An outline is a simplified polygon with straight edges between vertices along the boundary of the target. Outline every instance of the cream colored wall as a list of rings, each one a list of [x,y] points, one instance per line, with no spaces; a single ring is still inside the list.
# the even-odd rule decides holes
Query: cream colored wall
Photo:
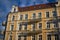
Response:
[[[42,18],[46,18],[46,12],[49,12],[50,13],[50,17],[53,17],[52,11],[56,10],[54,8],[48,8],[48,9],[32,10],[33,11],[17,12],[17,13],[10,13],[8,17],[8,21],[7,21],[7,28],[6,28],[6,31],[10,31],[10,27],[13,24],[14,25],[14,30],[17,30],[18,25],[21,21],[20,21],[19,17],[22,14],[22,15],[28,14],[28,19],[31,19],[32,18],[32,15],[33,13],[36,13],[36,17],[38,16],[38,13],[40,13],[41,12],[42,13]],[[46,40],[47,38],[46,36],[48,35],[45,32],[49,32],[49,31],[52,31],[50,30],[48,31],[48,30],[42,30],[42,38],[43,38],[43,40]],[[42,23],[42,29],[46,29],[46,21],[47,19],[42,19],[41,23]],[[17,33],[20,33],[16,31],[16,32],[13,32],[12,36],[13,36],[13,40],[16,40],[17,38],[16,36],[18,35]],[[6,35],[5,35],[5,40],[8,40],[9,36],[8,32],[6,32]],[[60,8],[57,8],[58,10],[57,10],[58,16],[60,16]],[[11,20],[13,15],[15,16],[15,21],[12,22]],[[28,25],[28,28],[26,29],[31,30],[31,25]],[[31,36],[28,36],[28,39],[27,40],[31,40]],[[53,24],[51,24],[51,29],[53,27]],[[38,24],[36,27],[38,29]],[[37,24],[41,22],[38,22],[36,24]],[[24,18],[23,19],[24,19]],[[49,19],[49,18],[48,18]],[[60,25],[60,24],[59,24]],[[15,38],[16,38],[16,39]]]

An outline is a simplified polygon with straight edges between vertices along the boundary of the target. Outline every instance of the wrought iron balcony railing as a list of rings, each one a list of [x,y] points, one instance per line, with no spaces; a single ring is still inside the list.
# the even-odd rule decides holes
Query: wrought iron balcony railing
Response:
[[[20,20],[22,24],[25,23],[34,23],[38,22],[42,20],[41,18],[30,18],[32,19]]]
[[[60,20],[60,16],[56,16],[58,17],[50,17],[52,18],[48,21],[59,21]]]
[[[21,30],[13,31],[15,30],[11,31],[5,31],[8,32],[10,34],[11,33],[12,35],[15,31],[16,32],[21,35],[30,35],[35,34],[42,33],[42,30],[38,29],[36,30],[31,30],[33,31],[29,30]]]

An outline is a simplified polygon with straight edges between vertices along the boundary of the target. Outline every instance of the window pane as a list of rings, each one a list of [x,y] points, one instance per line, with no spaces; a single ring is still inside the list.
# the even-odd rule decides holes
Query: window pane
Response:
[[[12,19],[13,22],[15,17],[15,16],[13,16]]]
[[[32,29],[34,32],[35,28],[35,24],[32,24]]]
[[[23,18],[23,15],[20,15],[20,20],[24,19]]]
[[[55,40],[59,40],[59,35],[56,34],[55,36]]]
[[[42,29],[42,23],[39,23],[39,29]]]
[[[11,31],[13,31],[13,29],[14,25],[11,25]]]
[[[39,35],[39,40],[42,40],[42,35]]]
[[[58,23],[56,22],[54,22],[54,28],[58,28]]]
[[[28,14],[25,14],[25,19],[28,19]]]
[[[49,12],[46,12],[46,17],[49,18]]]
[[[57,15],[56,11],[53,11],[53,17],[56,17]]]
[[[32,40],[35,40],[35,35],[33,35],[32,38]]]
[[[18,39],[19,40],[21,40],[21,36],[19,34]]]
[[[47,35],[47,40],[51,40],[51,35]]]
[[[22,26],[22,24],[19,24],[19,30],[21,30]]]
[[[41,18],[41,13],[38,13],[38,17]]]
[[[50,29],[50,24],[51,23],[47,22],[47,28]]]
[[[27,36],[24,36],[24,40],[27,40]]]
[[[9,40],[12,40],[12,36],[10,36]]]
[[[27,25],[26,23],[24,29],[27,30]]]
[[[32,18],[35,19],[36,18],[36,14],[34,13],[33,12]]]

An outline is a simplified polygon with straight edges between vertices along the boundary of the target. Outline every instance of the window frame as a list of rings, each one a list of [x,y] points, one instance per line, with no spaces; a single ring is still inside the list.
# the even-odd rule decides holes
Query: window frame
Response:
[[[18,40],[21,40],[21,35],[18,35]]]
[[[9,40],[12,40],[12,36],[10,34]]]
[[[25,14],[25,20],[29,19],[28,18],[28,14]]]
[[[46,22],[46,28],[49,29],[50,29],[50,22]]]
[[[51,35],[47,35],[47,40],[51,40]]]
[[[42,40],[42,35],[39,35],[38,38],[38,40]]]
[[[42,29],[42,23],[38,23],[38,29]]]
[[[50,17],[49,12],[46,12],[46,18],[49,18]]]
[[[30,36],[32,37],[32,40],[34,39],[35,40],[35,35]]]
[[[23,20],[23,15],[20,15],[20,20]]]
[[[13,14],[12,21],[16,20],[15,19],[15,16]]]
[[[32,15],[32,19],[36,19],[36,13],[33,13]]]
[[[13,31],[14,27],[14,25],[11,25],[10,30]]]
[[[38,18],[41,18],[42,17],[42,13],[40,13],[42,12],[38,13]]]

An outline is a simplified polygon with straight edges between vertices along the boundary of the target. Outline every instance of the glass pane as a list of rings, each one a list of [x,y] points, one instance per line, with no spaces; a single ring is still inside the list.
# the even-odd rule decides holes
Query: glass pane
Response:
[[[46,12],[46,17],[49,18],[49,12]]]

